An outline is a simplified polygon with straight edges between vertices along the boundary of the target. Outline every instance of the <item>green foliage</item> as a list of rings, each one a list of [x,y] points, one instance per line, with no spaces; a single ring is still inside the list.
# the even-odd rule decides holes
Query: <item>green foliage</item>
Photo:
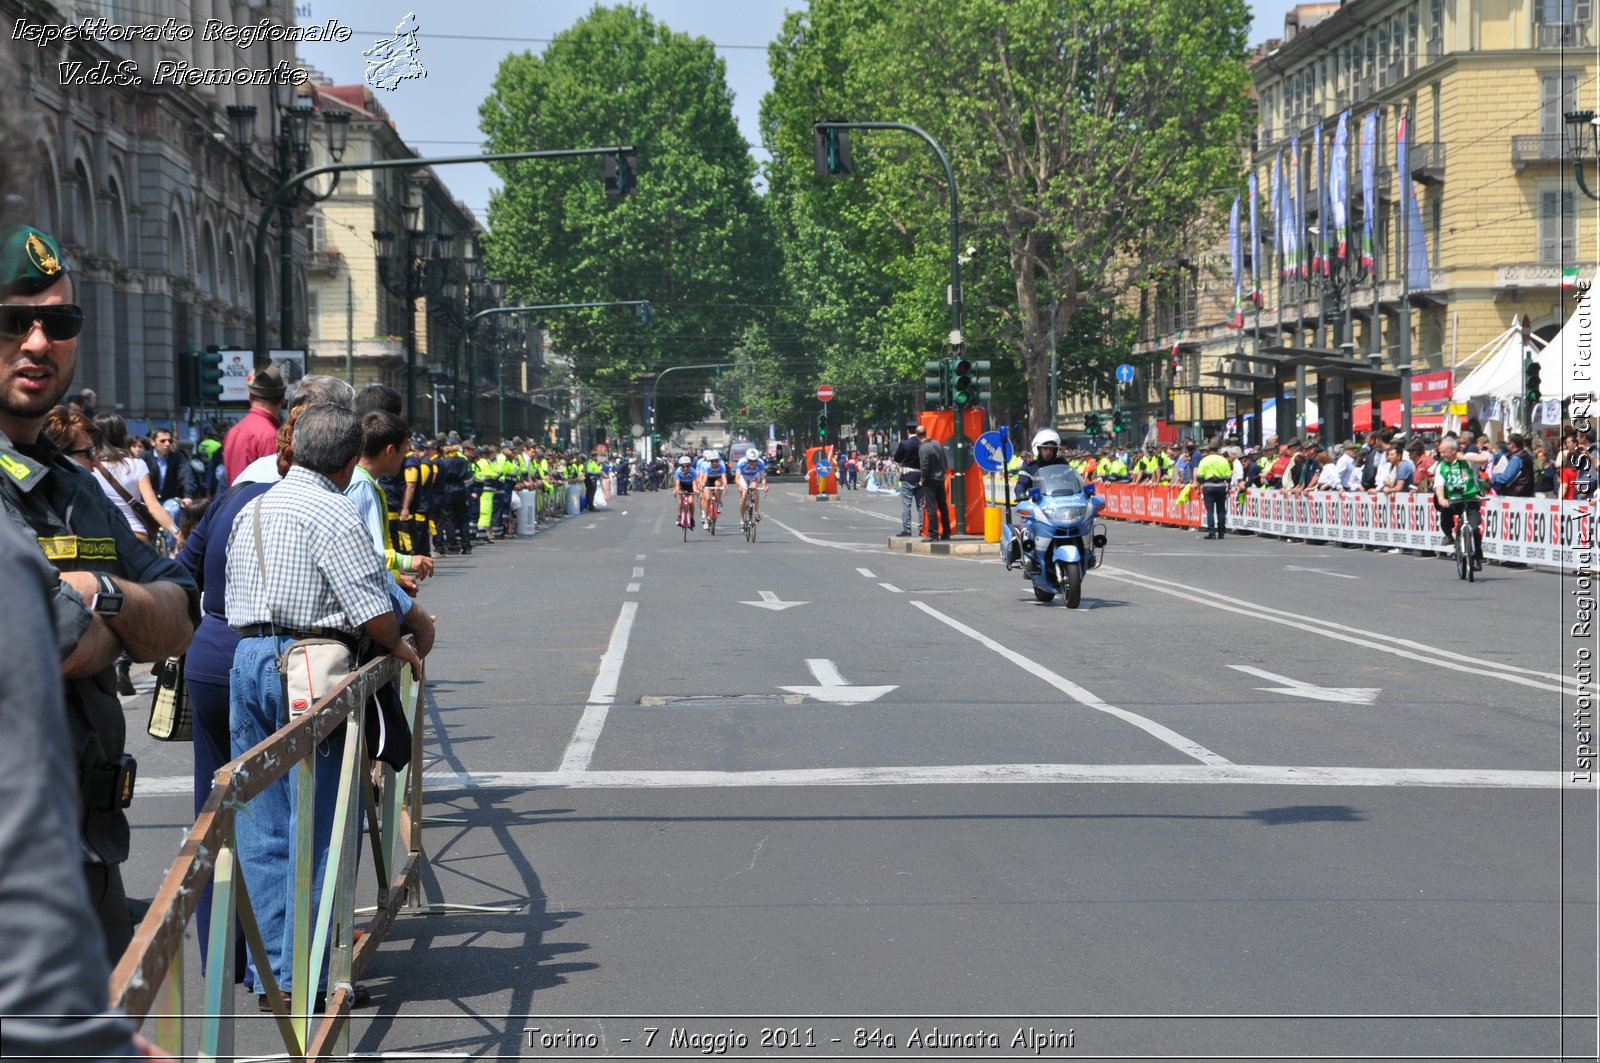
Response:
[[[908,122],[928,130],[948,151],[960,186],[962,243],[979,251],[963,271],[968,356],[995,360],[996,407],[1026,385],[1029,421],[1051,423],[1048,402],[1050,308],[1056,306],[1058,332],[1070,336],[1079,311],[1113,305],[1152,266],[1172,257],[1211,188],[1230,181],[1239,166],[1248,100],[1243,56],[1249,15],[1243,0],[974,0],[932,5],[899,0],[813,0],[808,10],[791,16],[770,52],[775,86],[763,106],[764,135],[775,159],[769,175],[771,211],[785,248],[784,280],[822,341],[819,352],[829,373],[906,383],[906,394],[921,390],[922,361],[939,355],[948,327],[948,201],[943,173],[926,145],[902,132],[853,132],[855,177],[823,181],[812,176],[810,124],[823,117]],[[1069,341],[1064,378],[1074,382],[1098,356]]]
[[[734,121],[724,67],[709,41],[674,32],[637,7],[595,7],[587,16],[554,38],[540,56],[525,52],[502,60],[491,95],[479,108],[486,151],[500,152],[634,144],[638,151],[638,193],[620,199],[604,195],[599,156],[570,160],[539,160],[496,166],[506,186],[491,198],[486,252],[489,272],[509,279],[510,299],[521,304],[650,299],[655,321],[642,327],[628,308],[562,312],[547,319],[558,346],[573,358],[579,379],[607,404],[610,424],[627,424],[627,396],[638,377],[675,365],[725,361],[757,312],[734,304],[770,303],[777,245],[753,185],[755,165]],[[665,430],[694,421],[705,411],[694,388],[684,389],[658,403],[658,426]]]

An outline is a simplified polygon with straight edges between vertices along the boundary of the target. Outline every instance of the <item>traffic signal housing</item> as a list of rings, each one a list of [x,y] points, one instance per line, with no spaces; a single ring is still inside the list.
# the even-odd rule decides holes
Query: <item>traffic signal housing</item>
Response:
[[[951,404],[958,408],[972,405],[975,399],[975,386],[974,361],[962,357],[950,359]]]
[[[1084,418],[1085,430],[1089,435],[1099,435],[1102,429],[1101,419],[1098,413],[1087,413]]]
[[[1112,415],[1112,431],[1115,433],[1120,433],[1126,430],[1126,412],[1119,406],[1113,408]]]
[[[974,379],[974,385],[976,389],[975,397],[978,404],[987,405],[992,399],[991,385],[993,379],[988,375],[992,364],[986,360],[978,360],[973,363],[973,369],[976,375]]]
[[[930,408],[943,408],[950,405],[949,392],[949,365],[945,360],[925,361],[925,374],[924,381],[926,406]]]
[[[606,194],[612,196],[624,196],[636,191],[636,153],[619,151],[604,156],[604,186]]]
[[[852,172],[849,133],[848,129],[814,127],[814,161],[816,176],[823,177],[848,175]]]
[[[220,401],[223,393],[222,380],[222,357],[219,346],[211,345],[198,355],[197,386],[197,396],[201,404],[215,403]]]
[[[828,436],[829,426],[829,417],[827,409],[825,405],[817,414],[817,427],[819,439],[826,440]]]
[[[1524,386],[1525,400],[1529,406],[1542,402],[1541,367],[1539,361],[1529,359],[1524,362]]]

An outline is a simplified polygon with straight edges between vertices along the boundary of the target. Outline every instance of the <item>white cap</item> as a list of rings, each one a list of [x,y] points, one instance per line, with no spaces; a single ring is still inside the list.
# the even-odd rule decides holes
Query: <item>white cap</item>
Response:
[[[759,460],[759,452],[754,448],[750,448],[746,453],[745,457],[747,461],[754,461]]]

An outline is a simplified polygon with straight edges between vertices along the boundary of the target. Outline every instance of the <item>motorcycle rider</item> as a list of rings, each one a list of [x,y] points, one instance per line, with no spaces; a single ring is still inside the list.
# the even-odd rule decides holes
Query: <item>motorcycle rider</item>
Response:
[[[1027,498],[1032,486],[1032,482],[1040,469],[1051,466],[1070,464],[1062,452],[1060,434],[1050,427],[1037,431],[1031,443],[1032,458],[1023,464],[1017,476],[1016,486],[1018,500]],[[1019,512],[1014,530],[1014,553],[1020,550],[1025,574],[1032,575],[1035,568],[1032,552],[1032,542],[1027,536],[1028,523]],[[1010,568],[1017,558],[1008,558],[1006,567]]]

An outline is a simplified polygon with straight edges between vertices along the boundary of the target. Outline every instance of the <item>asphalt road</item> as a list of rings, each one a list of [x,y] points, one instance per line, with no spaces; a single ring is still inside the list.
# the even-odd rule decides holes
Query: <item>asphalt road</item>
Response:
[[[542,1058],[624,1055],[1242,1058],[1592,1059],[1596,1052],[1596,790],[1566,783],[1579,751],[1571,726],[1578,652],[1572,577],[1492,566],[1470,586],[1439,560],[1231,536],[1218,544],[1172,528],[1114,524],[1107,564],[1086,579],[1083,609],[1038,604],[1021,578],[989,558],[914,557],[884,549],[900,513],[894,497],[855,491],[823,504],[782,483],[770,493],[758,543],[746,543],[733,523],[683,541],[667,494],[646,494],[442,565],[424,598],[441,617],[428,690],[429,815],[457,820],[427,827],[429,899],[508,909],[403,919],[367,973],[375,1005],[355,1014],[357,1051]],[[149,895],[189,816],[187,797],[140,799],[130,891]],[[185,752],[146,742],[140,761],[155,793],[187,772]]]

